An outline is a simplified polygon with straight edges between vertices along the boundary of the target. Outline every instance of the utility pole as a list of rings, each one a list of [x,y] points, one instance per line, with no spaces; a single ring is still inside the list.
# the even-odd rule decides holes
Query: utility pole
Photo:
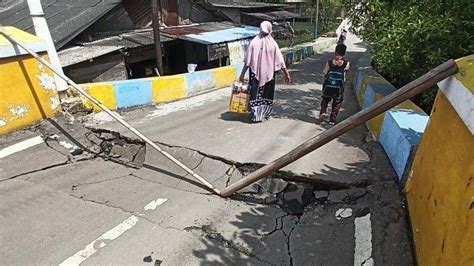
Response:
[[[316,0],[316,6],[315,23],[315,29],[314,36],[315,40],[316,40],[318,36],[317,35],[318,27],[319,11],[319,0]]]
[[[27,3],[29,8],[33,23],[36,35],[41,38],[47,43],[48,49],[48,54],[49,60],[54,67],[64,75],[57,53],[56,49],[49,30],[44,14],[42,6],[40,0],[28,0]],[[61,78],[58,75],[54,74],[54,76],[57,92],[66,91],[68,87],[67,83]]]
[[[153,31],[154,35],[155,49],[156,64],[158,69],[158,74],[159,76],[163,75],[162,51],[161,47],[160,32],[161,6],[161,2],[158,6],[158,1],[162,1],[160,0],[151,0],[152,22]]]

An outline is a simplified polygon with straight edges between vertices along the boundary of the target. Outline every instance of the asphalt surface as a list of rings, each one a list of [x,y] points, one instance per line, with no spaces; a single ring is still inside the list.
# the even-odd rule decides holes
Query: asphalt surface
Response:
[[[39,136],[45,141],[0,158],[0,265],[50,264],[119,265],[269,265],[414,265],[404,201],[395,182],[395,174],[380,145],[372,140],[365,127],[360,126],[285,168],[280,172],[228,199],[219,198],[154,150],[143,145],[115,123],[107,120],[103,113],[72,121],[62,116],[23,131],[0,137],[0,154],[18,143]],[[277,87],[274,116],[266,123],[252,124],[243,116],[227,113],[230,89],[223,89],[189,99],[154,107],[147,107],[120,113],[124,118],[150,138],[217,187],[224,188],[258,167],[279,157],[306,140],[331,127],[316,120],[321,92],[321,72],[325,62],[332,57],[333,47],[290,68],[294,83],[284,86],[280,77]],[[348,58],[354,66],[367,55],[361,42],[351,35],[348,39]],[[350,77],[339,119],[344,119],[357,111]],[[123,134],[108,133],[104,129]]]

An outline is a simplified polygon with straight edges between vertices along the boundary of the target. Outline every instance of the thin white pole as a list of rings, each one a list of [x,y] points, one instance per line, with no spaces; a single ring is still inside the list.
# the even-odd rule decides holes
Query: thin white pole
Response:
[[[133,127],[89,94],[82,88],[77,84],[66,76],[60,72],[48,62],[42,58],[36,53],[24,45],[23,45],[5,29],[2,27],[0,27],[0,33],[6,36],[9,40],[13,42],[22,48],[51,70],[68,83],[80,93],[89,100],[95,104],[101,109],[133,133],[143,140],[152,147],[158,151],[174,163],[183,169],[206,186],[212,190],[217,194],[220,195],[220,191],[185,165],[180,162],[167,152],[163,150],[152,141],[145,136],[140,132]]]
[[[48,55],[51,63],[56,69],[59,74],[64,74],[62,69],[58,55],[46,21],[40,0],[27,0],[27,2],[33,22],[34,27],[36,35],[41,38],[47,43],[48,49]],[[67,82],[61,78],[58,74],[54,75],[56,86],[57,91],[66,91],[68,87]]]
[[[318,37],[317,30],[318,32],[318,28],[319,12],[319,0],[316,0],[316,6],[315,23],[315,31],[314,35],[315,37],[315,41],[316,41]]]

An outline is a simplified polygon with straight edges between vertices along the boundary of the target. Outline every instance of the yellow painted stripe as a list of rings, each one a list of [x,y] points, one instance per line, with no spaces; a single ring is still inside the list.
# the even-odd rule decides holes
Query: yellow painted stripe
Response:
[[[230,66],[226,67],[222,67],[217,69],[213,69],[213,72],[215,76],[216,82],[216,88],[222,88],[230,86],[236,81],[237,77],[237,71],[236,67]]]
[[[383,113],[368,121],[368,126],[372,133],[378,138],[380,134],[384,119],[385,113]],[[375,94],[375,101],[377,101],[381,100],[384,96],[380,94]]]
[[[186,97],[186,77],[183,75],[177,75],[175,76],[169,76],[154,78],[151,79],[152,83],[152,99],[154,103],[159,103],[172,101],[180,99]]]
[[[117,104],[114,85],[110,83],[90,83],[88,84],[84,84],[83,86],[89,93],[92,96],[108,108],[113,110],[117,109]],[[84,105],[89,108],[91,108],[96,112],[102,110],[94,104],[88,100],[84,98]]]
[[[32,34],[26,32],[14,27],[9,26],[5,26],[4,29],[14,37],[23,43],[27,43],[44,42],[43,39],[40,38]],[[0,46],[10,46],[11,44],[9,40],[4,36],[0,34]]]

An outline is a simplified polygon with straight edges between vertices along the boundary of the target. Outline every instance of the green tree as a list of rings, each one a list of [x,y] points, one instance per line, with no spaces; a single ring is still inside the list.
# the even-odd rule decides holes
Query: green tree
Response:
[[[367,1],[347,1],[350,8],[349,15],[353,26],[351,30],[360,36],[372,48],[374,68],[395,85],[399,87],[420,76],[450,58],[456,59],[473,53],[474,47],[474,1],[470,0],[420,0],[416,1],[410,0],[371,0]],[[413,100],[429,113],[436,93],[436,88],[432,88]]]
[[[325,33],[331,31],[335,31],[339,25],[341,21],[339,18],[341,13],[345,6],[345,2],[342,0],[309,0],[304,3],[302,14],[308,16],[315,17],[316,9],[316,2],[319,1],[319,8],[318,31],[318,35],[321,33]],[[310,30],[314,32],[314,29],[310,29]]]

